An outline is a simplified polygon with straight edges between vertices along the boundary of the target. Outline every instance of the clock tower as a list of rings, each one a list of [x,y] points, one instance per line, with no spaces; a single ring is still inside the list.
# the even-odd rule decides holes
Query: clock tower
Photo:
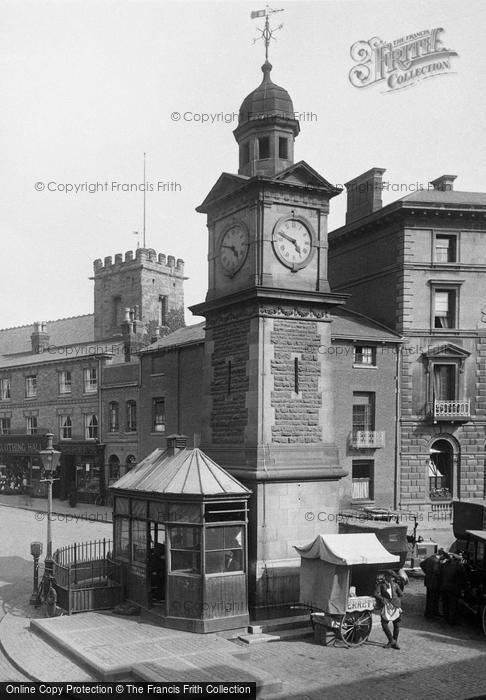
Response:
[[[330,343],[331,312],[335,306],[344,303],[346,295],[331,294],[327,277],[327,220],[330,199],[341,192],[302,160],[294,164],[294,142],[300,130],[288,92],[271,81],[271,63],[264,61],[262,83],[243,100],[234,134],[239,150],[238,174],[223,173],[197,210],[206,214],[209,237],[208,256],[208,290],[205,302],[192,307],[192,312],[206,317],[204,430],[202,436],[203,450],[251,489],[249,532],[249,594],[251,606],[282,604],[298,600],[300,560],[293,547],[308,542],[319,532],[336,532],[341,478],[345,476],[334,440],[334,419]]]

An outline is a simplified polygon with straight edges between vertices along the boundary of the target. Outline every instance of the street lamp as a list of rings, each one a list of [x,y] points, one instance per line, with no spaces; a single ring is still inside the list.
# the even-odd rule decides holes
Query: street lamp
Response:
[[[52,485],[54,481],[54,474],[59,464],[61,453],[53,449],[53,433],[46,433],[47,445],[46,449],[39,452],[46,476],[46,478],[40,481],[46,482],[48,486],[47,542],[47,548],[45,562],[44,574],[42,586],[42,591],[46,591],[53,571],[52,548]]]

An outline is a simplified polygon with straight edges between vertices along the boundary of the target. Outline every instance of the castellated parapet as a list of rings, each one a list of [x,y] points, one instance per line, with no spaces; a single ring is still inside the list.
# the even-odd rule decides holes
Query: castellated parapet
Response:
[[[122,326],[125,308],[138,309],[138,317],[150,336],[160,327],[169,327],[171,331],[184,324],[184,261],[172,255],[158,254],[153,248],[139,248],[135,251],[127,251],[124,255],[120,253],[93,261],[94,281],[95,339],[99,340],[122,335]]]
[[[184,273],[184,260],[171,255],[166,255],[161,253],[157,254],[155,250],[150,248],[138,248],[135,252],[131,251],[127,251],[124,256],[120,253],[115,254],[114,257],[110,256],[106,256],[103,261],[99,258],[94,261],[93,266],[95,275],[106,270],[112,272],[114,268],[123,266],[129,264],[158,265],[174,269],[174,271]]]

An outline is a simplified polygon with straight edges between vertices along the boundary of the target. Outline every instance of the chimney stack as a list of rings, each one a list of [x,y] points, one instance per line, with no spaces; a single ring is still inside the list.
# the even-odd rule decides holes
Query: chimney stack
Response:
[[[455,175],[443,175],[430,182],[430,185],[432,185],[434,190],[439,191],[453,191],[453,186],[454,180],[458,177]]]
[[[347,201],[346,224],[351,223],[382,208],[382,179],[383,173],[387,170],[379,168],[373,168],[344,184],[347,190]]]
[[[187,436],[178,434],[173,434],[167,437],[167,450],[170,455],[175,455],[187,448]]]
[[[39,354],[45,351],[49,346],[49,336],[46,329],[46,322],[34,322],[34,331],[31,335],[32,353]]]

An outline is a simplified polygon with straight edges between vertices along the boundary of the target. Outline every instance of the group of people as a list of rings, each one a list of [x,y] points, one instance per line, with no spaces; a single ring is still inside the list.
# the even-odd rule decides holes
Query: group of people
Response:
[[[424,584],[426,588],[426,596],[425,617],[433,619],[443,616],[450,625],[458,624],[459,599],[465,585],[465,577],[464,560],[461,554],[455,554],[441,549],[423,561],[420,565],[425,575]],[[401,571],[386,570],[377,582],[374,594],[380,607],[381,625],[388,641],[383,648],[399,649],[398,639],[402,614],[401,603],[404,587],[408,581],[405,572]],[[442,616],[439,609],[442,605]]]
[[[26,480],[25,475],[16,474],[8,469],[5,471],[0,472],[0,492],[5,493],[22,493],[24,489],[24,479]]]
[[[450,625],[458,624],[459,599],[465,583],[464,560],[460,554],[456,554],[439,549],[437,553],[433,554],[421,562],[420,566],[425,574],[424,583],[426,591],[425,617],[433,619],[443,616]],[[440,610],[440,604],[442,608],[442,616]]]

